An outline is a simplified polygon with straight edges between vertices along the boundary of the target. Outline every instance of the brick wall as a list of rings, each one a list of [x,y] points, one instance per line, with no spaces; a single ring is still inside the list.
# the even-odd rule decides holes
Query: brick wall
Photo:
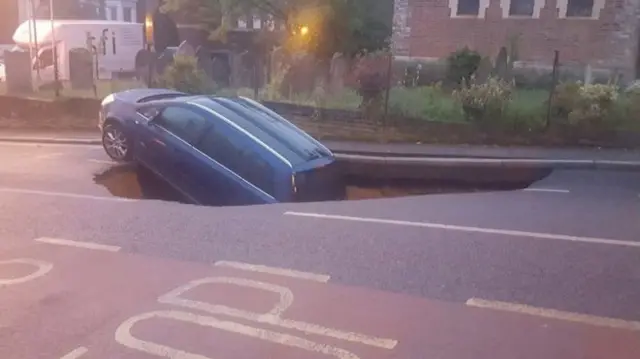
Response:
[[[450,0],[396,0],[395,31],[394,38],[399,49],[404,49],[404,42],[409,30],[408,51],[398,51],[398,55],[406,55],[414,57],[443,58],[453,51],[466,45],[486,55],[495,57],[500,47],[506,45],[510,36],[521,34],[519,45],[520,60],[543,65],[551,65],[554,50],[559,50],[562,63],[582,65],[590,64],[595,68],[604,68],[621,71],[627,78],[635,76],[635,69],[638,50],[638,36],[639,0],[606,0],[598,19],[558,19],[558,0],[546,0],[538,18],[504,18],[500,0],[489,0],[484,18],[451,18]],[[403,15],[406,2],[410,8],[411,16]]]

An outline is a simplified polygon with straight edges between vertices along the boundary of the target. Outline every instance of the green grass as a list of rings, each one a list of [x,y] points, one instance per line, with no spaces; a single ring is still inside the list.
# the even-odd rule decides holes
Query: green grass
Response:
[[[395,87],[390,91],[389,102],[389,113],[408,117],[421,118],[434,121],[455,122],[459,122],[464,120],[464,115],[461,107],[446,93],[437,87],[421,87],[415,88]]]

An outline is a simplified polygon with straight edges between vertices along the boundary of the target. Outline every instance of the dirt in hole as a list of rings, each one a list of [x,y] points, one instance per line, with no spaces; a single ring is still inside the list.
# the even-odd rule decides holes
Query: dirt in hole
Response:
[[[440,181],[436,182],[428,182],[416,180],[374,180],[363,178],[345,178],[346,194],[345,201],[355,200],[412,196],[432,194],[459,193],[518,189],[527,187],[529,183],[519,183],[506,185],[498,183],[480,186],[466,183],[456,183]],[[143,199],[169,201],[183,203],[187,202],[182,195],[167,183],[148,170],[136,165],[115,165],[105,171],[94,176],[95,183],[106,188],[113,196],[134,199]]]

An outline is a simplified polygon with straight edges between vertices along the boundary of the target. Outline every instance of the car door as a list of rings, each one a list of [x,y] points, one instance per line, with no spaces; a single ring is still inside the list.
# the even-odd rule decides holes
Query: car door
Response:
[[[145,145],[144,156],[149,162],[148,167],[168,182],[192,202],[200,203],[202,195],[197,188],[193,188],[193,183],[202,180],[201,176],[207,176],[202,167],[202,162],[193,146],[199,139],[208,127],[207,119],[198,111],[185,104],[176,103],[165,106],[147,125],[145,140],[140,141]]]
[[[262,154],[254,150],[257,145],[222,121],[218,121],[211,126],[196,145],[197,149],[210,159],[211,165],[207,168],[211,177],[216,177],[216,184],[215,193],[212,192],[211,204],[218,205],[242,205],[272,203],[277,202],[274,195],[275,169],[264,159]]]

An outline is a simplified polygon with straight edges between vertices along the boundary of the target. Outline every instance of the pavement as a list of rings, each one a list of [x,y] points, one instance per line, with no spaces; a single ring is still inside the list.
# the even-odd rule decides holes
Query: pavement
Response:
[[[558,170],[525,190],[419,196],[358,201],[216,208],[180,204],[168,188],[134,168],[117,166],[107,159],[100,146],[1,142],[0,147],[0,301],[0,358],[131,358],[160,357],[198,359],[224,357],[251,358],[492,358],[632,359],[640,357],[640,238],[640,173],[620,171]]]
[[[404,165],[471,166],[540,166],[557,168],[588,169],[640,170],[640,149],[572,148],[512,147],[460,145],[411,144],[403,143],[371,143],[340,141],[323,141],[338,157],[349,161],[399,163]],[[101,144],[98,131],[71,131],[53,132],[14,130],[1,130],[0,141],[8,142],[78,144]]]

